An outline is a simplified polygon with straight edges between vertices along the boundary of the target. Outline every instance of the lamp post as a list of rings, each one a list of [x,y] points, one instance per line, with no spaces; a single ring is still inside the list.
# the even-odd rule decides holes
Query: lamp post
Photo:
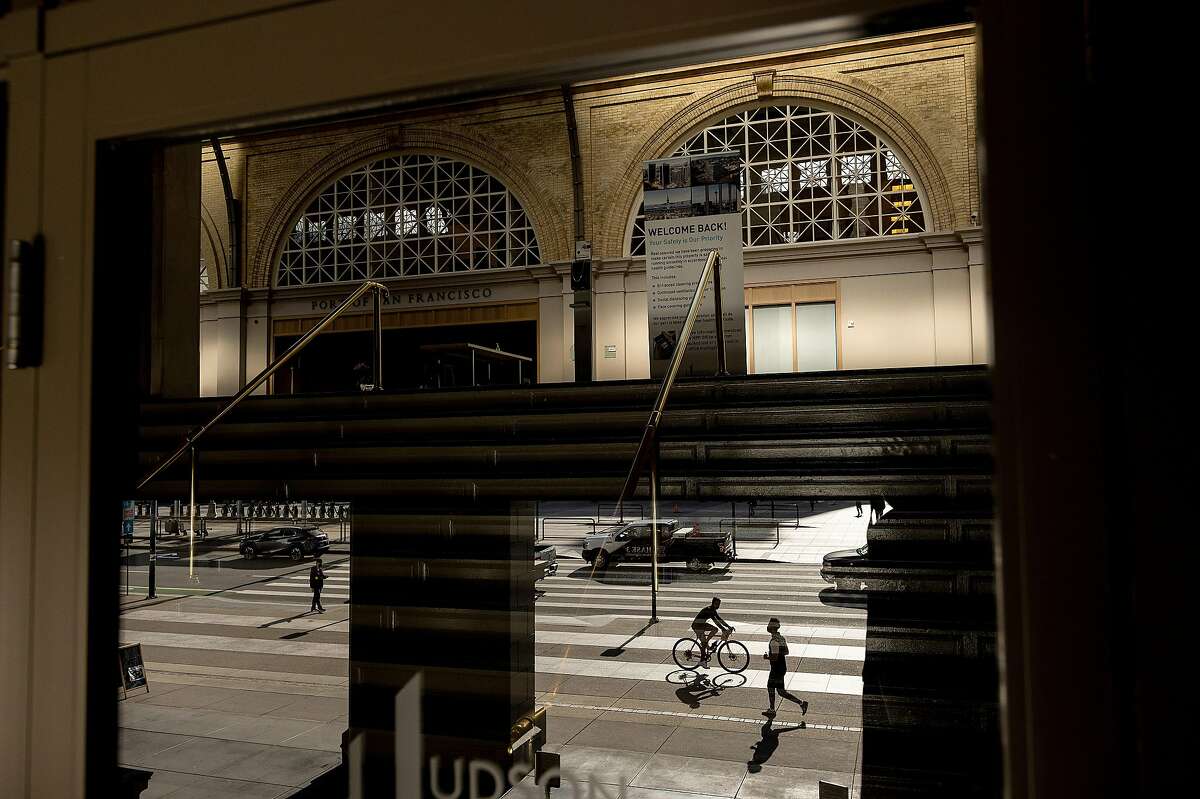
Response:
[[[155,499],[151,504],[149,544],[148,585],[148,591],[147,598],[150,599],[156,598],[155,590],[156,582],[156,546],[158,519],[158,503]]]

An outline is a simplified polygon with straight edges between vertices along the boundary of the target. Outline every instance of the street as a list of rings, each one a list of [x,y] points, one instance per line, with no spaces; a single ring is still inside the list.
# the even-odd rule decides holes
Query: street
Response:
[[[782,799],[816,796],[818,779],[855,787],[860,759],[862,671],[865,650],[866,610],[822,602],[819,563],[738,562],[699,576],[674,565],[662,568],[658,624],[647,627],[649,566],[624,563],[597,577],[583,561],[561,560],[559,574],[538,583],[544,593],[537,599],[537,702],[548,707],[549,749],[560,752],[565,775],[575,780],[629,786],[623,799],[699,799],[706,797]],[[715,596],[722,598],[721,613],[751,652],[751,665],[742,675],[729,675],[716,665],[696,673],[683,672],[670,657],[675,640],[690,633],[692,617]],[[803,717],[795,705],[780,698],[772,724],[761,714],[767,707],[766,621],[778,616],[789,647],[787,688],[811,704]],[[862,545],[866,525],[851,505],[808,518],[824,551]]]
[[[791,562],[739,561],[704,574],[690,574],[675,563],[662,567],[658,625],[648,626],[649,566],[626,562],[598,575],[565,544],[560,548],[559,573],[536,583],[536,703],[548,706],[548,749],[561,753],[565,776],[608,786],[630,785],[622,799],[682,799],[816,796],[818,778],[853,786],[859,761],[861,678],[865,641],[865,609],[822,601],[818,559],[811,554],[861,544],[866,527],[851,505],[821,509],[797,523],[776,548]],[[286,558],[242,560],[233,552],[211,552],[190,581],[186,561],[157,567],[159,600],[145,601],[146,566],[129,567],[130,595],[122,597],[121,642],[141,642],[151,692],[133,691],[120,705],[120,763],[156,772],[144,797],[286,796],[340,760],[340,738],[347,721],[349,559],[343,544],[326,557],[325,614],[309,614],[308,558],[297,564]],[[751,652],[751,666],[740,675],[725,674],[716,664],[698,673],[683,672],[671,659],[672,644],[690,631],[691,618],[715,596],[722,597],[721,613]],[[788,689],[810,703],[807,715],[781,698],[778,717],[766,724],[766,620],[778,616],[790,647]]]
[[[189,581],[186,562],[157,568],[159,601],[135,601],[145,597],[146,566],[130,568],[131,595],[122,599],[121,643],[141,642],[150,691],[133,691],[120,705],[120,763],[155,771],[143,799],[184,794],[190,797],[276,797],[288,795],[340,761],[340,743],[348,718],[348,555],[332,553],[324,558],[328,575],[323,596],[326,614],[309,614],[308,559],[296,564],[286,558],[242,560],[235,555],[195,571],[198,582]]]

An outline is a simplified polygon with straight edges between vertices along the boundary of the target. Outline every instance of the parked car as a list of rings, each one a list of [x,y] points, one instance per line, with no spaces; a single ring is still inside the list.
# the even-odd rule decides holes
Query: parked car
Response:
[[[831,552],[824,556],[820,574],[823,580],[833,585],[835,591],[847,593],[881,593],[981,595],[992,595],[994,591],[994,572],[989,568],[983,568],[978,561],[895,559],[872,557],[869,544],[858,548]]]
[[[535,546],[534,555],[534,578],[535,582],[546,577],[552,576],[557,573],[558,567],[555,546]]]
[[[860,591],[868,588],[867,579],[872,576],[868,572],[871,566],[867,544],[862,547],[831,552],[824,556],[820,573],[821,578],[834,586],[836,591]]]
[[[701,532],[693,527],[680,527],[677,520],[669,519],[658,522],[658,559],[660,563],[683,562],[693,571],[706,571],[717,561],[730,562],[737,556],[731,532]],[[581,556],[599,570],[604,570],[611,564],[622,561],[636,561],[649,562],[651,558],[651,522],[643,520],[627,523],[600,533],[586,536]]]
[[[277,527],[264,532],[251,534],[245,538],[240,546],[240,552],[245,559],[278,555],[288,555],[293,561],[298,561],[307,555],[312,556],[320,555],[327,551],[330,545],[328,535],[316,527]]]

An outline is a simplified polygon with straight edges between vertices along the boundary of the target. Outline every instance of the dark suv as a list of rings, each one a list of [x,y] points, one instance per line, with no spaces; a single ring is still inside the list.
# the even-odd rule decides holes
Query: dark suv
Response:
[[[306,555],[321,555],[329,549],[329,540],[327,535],[315,527],[278,527],[265,532],[252,534],[243,541],[240,547],[241,554],[247,559],[285,554],[295,561],[299,561]]]

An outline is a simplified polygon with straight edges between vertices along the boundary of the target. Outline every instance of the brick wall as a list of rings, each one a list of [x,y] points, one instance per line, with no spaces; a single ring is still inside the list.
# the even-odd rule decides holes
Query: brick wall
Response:
[[[975,147],[975,34],[968,25],[656,73],[582,83],[574,87],[584,178],[585,228],[598,258],[625,256],[630,215],[639,198],[641,160],[668,154],[693,132],[736,110],[762,103],[809,104],[865,121],[906,158],[925,194],[929,230],[952,230],[971,227],[980,202]],[[250,286],[270,286],[281,240],[311,198],[338,175],[385,154],[406,151],[434,152],[473,162],[506,183],[533,219],[544,262],[570,260],[574,235],[570,161],[562,99],[557,90],[499,97],[242,139],[223,145],[236,191],[243,200],[244,252]],[[215,287],[225,257],[215,249],[229,246],[223,194],[212,151],[205,149],[202,251]]]

